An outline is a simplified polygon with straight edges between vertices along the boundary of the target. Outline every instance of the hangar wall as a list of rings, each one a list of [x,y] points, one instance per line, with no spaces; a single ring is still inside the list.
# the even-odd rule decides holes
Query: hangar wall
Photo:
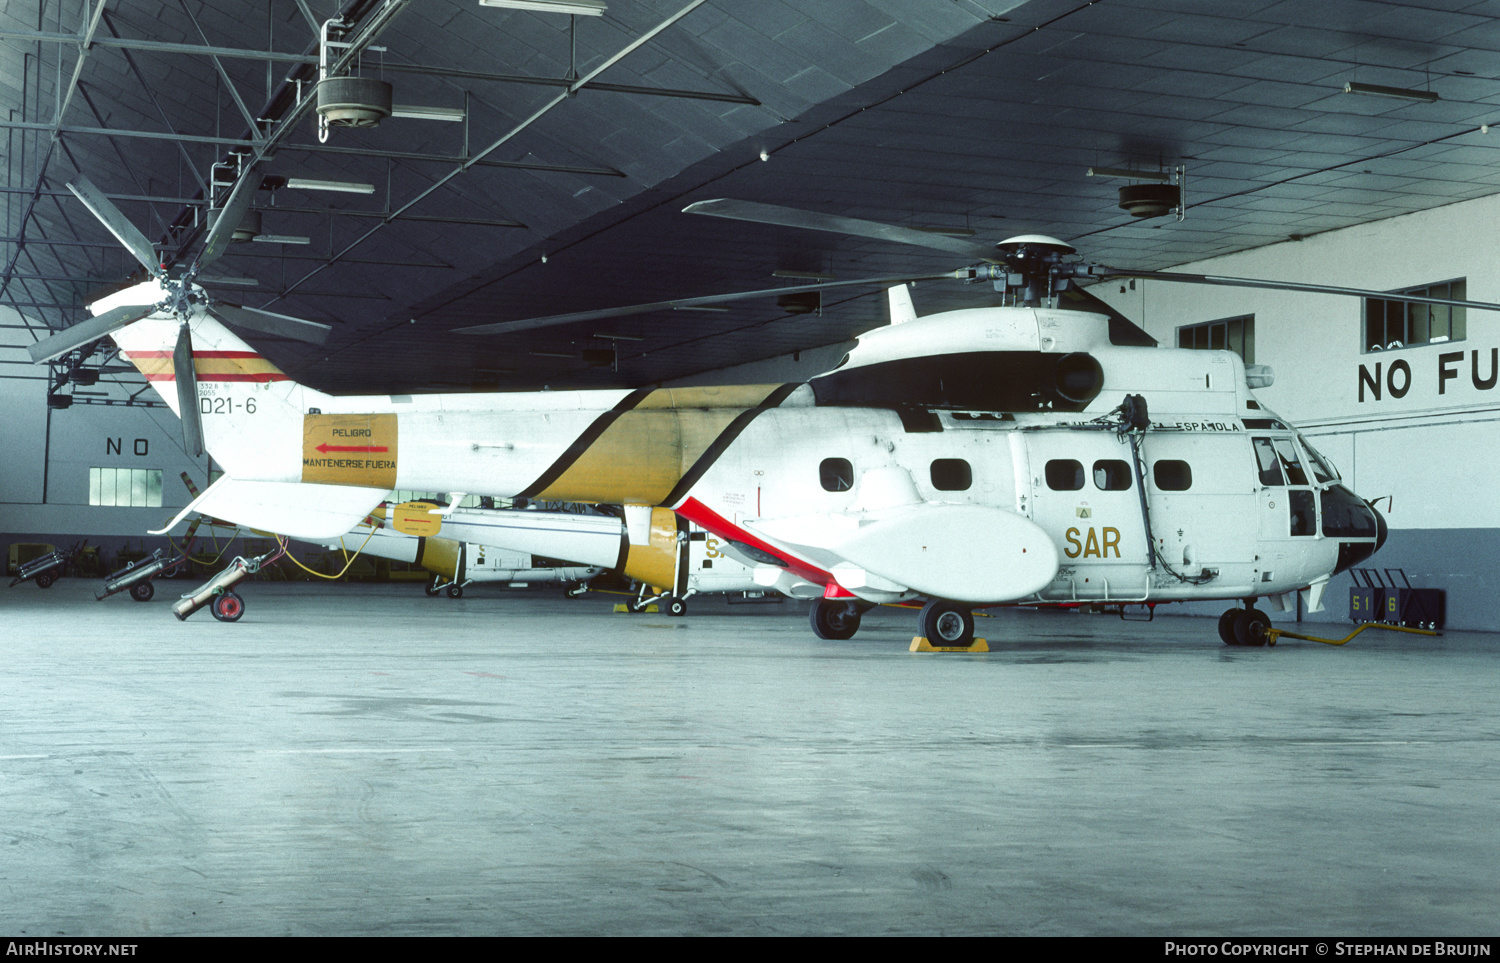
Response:
[[[1177,327],[1253,314],[1256,362],[1274,367],[1276,384],[1256,392],[1263,402],[1297,426],[1335,464],[1351,487],[1364,498],[1379,498],[1392,533],[1385,547],[1367,565],[1403,570],[1416,586],[1446,589],[1449,628],[1500,630],[1500,548],[1500,506],[1492,496],[1500,462],[1500,402],[1500,315],[1469,310],[1465,339],[1366,351],[1363,301],[1357,298],[1145,281],[1122,293],[1120,284],[1097,285],[1095,292],[1143,325],[1164,344],[1177,344]],[[1396,291],[1465,277],[1469,300],[1500,302],[1500,278],[1493,269],[1500,247],[1493,230],[1500,218],[1500,197],[1487,197],[1177,267],[1181,272],[1272,279]],[[1315,620],[1346,618],[1349,574],[1330,585],[1325,612],[1304,617]],[[1185,221],[1163,230],[1191,230],[1191,208]]]
[[[44,542],[59,544],[90,535],[90,545],[108,539],[114,548],[128,541],[139,543],[148,529],[157,528],[190,499],[178,475],[186,469],[201,486],[207,478],[207,459],[193,460],[182,449],[180,422],[166,407],[78,404],[64,410],[47,409],[47,368],[30,366],[23,351],[32,338],[23,330],[1,326],[0,374],[0,504],[0,551],[13,542]],[[162,472],[162,506],[149,508],[90,506],[89,469],[94,468],[151,468]],[[22,324],[20,318],[9,308],[0,308],[0,325]],[[102,392],[118,402],[127,396],[121,389],[101,386],[84,390]]]

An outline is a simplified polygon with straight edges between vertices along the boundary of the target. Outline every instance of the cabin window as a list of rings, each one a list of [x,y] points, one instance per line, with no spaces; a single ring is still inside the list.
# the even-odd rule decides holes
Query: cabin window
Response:
[[[1365,326],[1362,348],[1366,352],[1396,349],[1414,345],[1466,340],[1466,308],[1445,305],[1432,305],[1400,300],[1400,295],[1406,295],[1463,300],[1467,298],[1466,279],[1462,278],[1393,292],[1390,298],[1365,298]]]
[[[1301,489],[1294,489],[1289,492],[1290,520],[1290,532],[1292,536],[1311,536],[1317,534],[1315,495],[1311,490]]]
[[[1048,460],[1045,467],[1045,477],[1048,488],[1057,491],[1075,491],[1083,489],[1085,476],[1082,463],[1071,459]]]
[[[966,491],[972,486],[972,472],[969,464],[965,459],[946,458],[933,460],[930,467],[931,482],[934,488],[943,491]]]
[[[820,482],[823,489],[830,492],[842,492],[852,490],[853,478],[852,464],[847,458],[825,458],[820,465]]]
[[[1254,315],[1178,327],[1178,347],[1205,350],[1229,350],[1239,355],[1246,364],[1253,364],[1255,350]]]
[[[1308,484],[1307,478],[1300,462],[1295,448],[1290,439],[1276,439],[1274,443],[1282,467],[1290,485],[1304,485]]]
[[[1258,466],[1260,484],[1264,486],[1284,486],[1285,482],[1281,470],[1279,458],[1269,438],[1257,437],[1252,439]]]
[[[1180,460],[1162,460],[1156,462],[1153,467],[1153,477],[1157,489],[1164,491],[1184,491],[1190,489],[1192,482],[1192,472],[1188,463]]]
[[[1127,462],[1120,460],[1099,460],[1094,463],[1093,470],[1093,478],[1095,486],[1101,490],[1110,491],[1119,491],[1128,490],[1131,486],[1131,468]]]

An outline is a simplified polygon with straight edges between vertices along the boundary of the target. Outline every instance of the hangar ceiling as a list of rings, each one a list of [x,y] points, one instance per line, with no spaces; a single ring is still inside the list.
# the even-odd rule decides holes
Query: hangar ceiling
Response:
[[[330,392],[636,386],[839,341],[885,320],[879,293],[828,291],[820,313],[789,313],[770,299],[712,312],[667,312],[484,337],[450,333],[463,326],[622,304],[804,283],[796,274],[855,278],[958,268],[952,256],[883,243],[681,214],[690,201],[731,197],[996,239],[1023,233],[1052,233],[1110,265],[1155,269],[1500,192],[1500,107],[1500,0],[681,0],[612,0],[599,18],[504,9],[464,0],[12,0],[0,10],[0,83],[7,101],[4,272],[0,298],[28,319],[0,360],[14,371],[30,341],[88,316],[82,305],[138,268],[64,186],[85,173],[171,258],[196,242],[212,167],[239,151],[272,188],[287,178],[364,183],[368,195],[281,186],[258,194],[263,235],[306,239],[306,243],[236,243],[211,272],[254,283],[214,289],[220,298],[334,324],[325,348],[268,338],[255,342],[293,376]],[[320,144],[311,110],[322,22],[343,16],[342,40],[364,44],[357,73],[392,83],[396,105],[448,108],[462,122],[390,117],[373,129],[337,128]],[[1089,167],[1162,171],[1185,168],[1186,217],[1134,218],[1116,205],[1120,178],[1085,176]],[[981,286],[925,284],[915,294],[921,311],[990,302]],[[1431,92],[1423,101],[1343,92],[1347,82]],[[100,382],[113,400],[143,391],[140,379],[124,374]]]

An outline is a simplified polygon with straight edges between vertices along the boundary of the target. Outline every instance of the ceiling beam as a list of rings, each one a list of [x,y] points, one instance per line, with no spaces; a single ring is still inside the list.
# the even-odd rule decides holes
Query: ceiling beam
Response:
[[[615,169],[534,162],[479,160],[458,156],[359,148],[348,148],[316,144],[281,144],[279,150],[316,153],[343,154],[411,161],[447,163],[486,167],[597,176],[624,177],[624,173]],[[72,135],[137,138],[230,146],[245,146],[253,143],[237,138],[116,128],[89,127],[76,125],[55,125],[7,120],[0,122],[0,129],[56,131]]]
[[[151,52],[315,65],[319,58],[315,55],[128,38],[108,37],[93,40],[94,46]],[[389,72],[503,83],[566,87],[576,82],[569,79],[506,74],[433,65],[386,63],[381,68]],[[760,107],[760,101],[746,94],[604,83],[595,82],[588,85],[588,89],[648,96],[696,99]],[[73,34],[13,29],[0,29],[0,39],[7,39],[76,44],[79,38]]]

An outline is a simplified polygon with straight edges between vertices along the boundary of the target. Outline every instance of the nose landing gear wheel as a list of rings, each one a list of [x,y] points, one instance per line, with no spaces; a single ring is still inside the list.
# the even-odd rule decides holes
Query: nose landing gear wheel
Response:
[[[920,629],[931,645],[943,647],[967,647],[973,644],[974,636],[974,621],[972,613],[969,609],[951,602],[935,600],[924,605],[919,618]]]
[[[232,592],[227,592],[215,598],[211,605],[211,611],[215,619],[224,622],[234,622],[239,620],[244,613],[245,608],[243,600],[236,594]]]
[[[821,599],[812,604],[809,614],[810,624],[815,634],[820,638],[826,640],[847,640],[854,636],[860,626],[860,614],[852,602]]]
[[[129,591],[132,598],[138,602],[146,602],[153,598],[154,594],[154,586],[150,580],[131,587]]]

